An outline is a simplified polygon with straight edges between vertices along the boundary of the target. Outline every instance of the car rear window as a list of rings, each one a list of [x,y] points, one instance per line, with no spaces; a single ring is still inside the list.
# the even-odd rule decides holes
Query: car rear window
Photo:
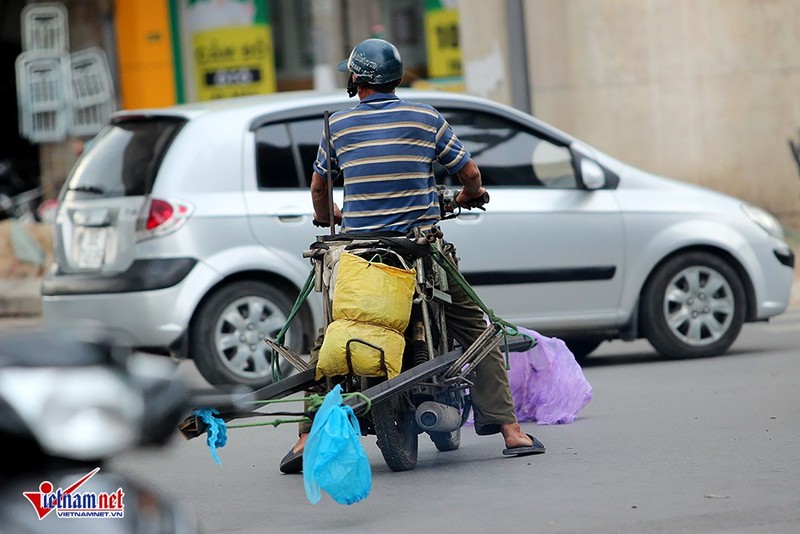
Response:
[[[185,119],[170,117],[149,117],[147,118],[130,118],[114,121],[99,133],[73,168],[66,185],[66,192],[81,192],[108,197],[145,195],[150,193],[159,168],[165,154],[176,135],[186,123]]]

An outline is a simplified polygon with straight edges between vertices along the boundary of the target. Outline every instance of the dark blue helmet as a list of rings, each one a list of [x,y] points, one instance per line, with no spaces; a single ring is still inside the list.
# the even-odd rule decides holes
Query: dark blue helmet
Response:
[[[371,38],[363,41],[354,47],[348,59],[341,61],[337,67],[338,72],[352,72],[352,82],[357,85],[363,84],[374,85],[380,85],[401,80],[403,76],[403,64],[399,52],[395,46],[383,39]]]

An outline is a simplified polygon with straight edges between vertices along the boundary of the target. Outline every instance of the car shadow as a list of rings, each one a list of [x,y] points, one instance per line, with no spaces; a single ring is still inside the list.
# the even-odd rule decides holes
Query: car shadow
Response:
[[[617,365],[650,364],[668,362],[717,359],[751,356],[756,353],[760,355],[772,353],[783,353],[790,348],[782,347],[756,348],[743,347],[739,348],[733,348],[721,355],[704,357],[666,357],[661,355],[654,350],[649,350],[618,352],[609,352],[590,356],[581,363],[581,368],[591,368],[613,366]]]

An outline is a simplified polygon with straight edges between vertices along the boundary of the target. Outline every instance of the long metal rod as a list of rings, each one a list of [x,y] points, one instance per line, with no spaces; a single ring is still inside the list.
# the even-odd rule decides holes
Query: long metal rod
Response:
[[[327,168],[327,174],[328,186],[327,190],[330,228],[330,235],[335,236],[335,217],[334,212],[333,189],[332,162],[332,142],[330,134],[330,129],[329,120],[330,114],[329,110],[324,110],[324,131],[326,142],[327,158],[326,156]]]
[[[464,376],[474,369],[474,361],[480,361],[499,341],[499,337],[500,331],[496,324],[491,323],[467,349],[462,355],[443,375],[445,379],[452,378],[456,376]],[[464,368],[468,365],[468,368]]]
[[[436,351],[433,342],[433,337],[432,333],[429,308],[423,293],[420,303],[420,307],[423,318],[423,326],[425,333],[425,340],[427,347],[428,355],[429,359],[434,357]],[[417,272],[417,278],[418,286],[424,293],[426,280],[425,277],[425,268],[423,258],[417,258],[415,265]]]
[[[369,402],[359,397],[353,397],[345,401],[357,413],[365,412],[372,404],[379,403],[394,395],[400,393],[440,372],[455,362],[463,353],[462,349],[458,348],[401,373],[395,377],[380,383],[362,392]],[[238,418],[251,416],[255,410],[248,406],[248,402],[262,400],[268,400],[282,398],[307,389],[315,383],[315,369],[310,369],[290,376],[280,381],[263,387],[248,394],[235,396],[231,395],[224,398],[225,402],[217,402],[211,405],[220,412],[219,417],[226,421],[230,421]]]
[[[311,369],[293,374],[281,380],[258,389],[237,399],[238,403],[245,403],[251,401],[270,400],[284,397],[307,389],[315,383],[315,377],[316,369]],[[219,407],[222,413],[225,407]]]
[[[265,338],[264,341],[267,345],[289,362],[297,371],[305,371],[310,369],[310,364],[305,361],[293,351],[287,347],[283,346],[268,338]]]

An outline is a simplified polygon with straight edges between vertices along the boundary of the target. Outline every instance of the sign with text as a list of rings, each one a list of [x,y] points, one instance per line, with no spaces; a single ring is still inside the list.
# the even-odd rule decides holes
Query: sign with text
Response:
[[[276,92],[273,42],[266,1],[262,0],[186,0],[186,29],[191,37],[192,54],[198,101]]]
[[[433,78],[445,78],[460,77],[462,73],[461,68],[461,50],[459,44],[458,9],[442,8],[429,8],[425,14],[425,25],[428,61],[428,77]]]

